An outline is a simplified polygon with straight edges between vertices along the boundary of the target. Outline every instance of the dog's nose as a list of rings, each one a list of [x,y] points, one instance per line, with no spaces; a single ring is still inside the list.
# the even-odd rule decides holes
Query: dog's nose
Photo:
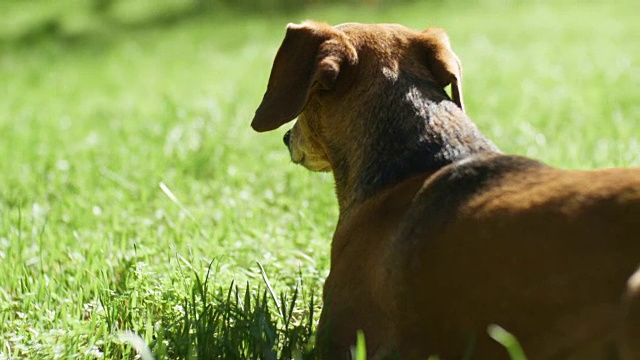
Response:
[[[291,131],[289,130],[284,134],[283,141],[286,146],[289,147],[290,139],[290,135]]]

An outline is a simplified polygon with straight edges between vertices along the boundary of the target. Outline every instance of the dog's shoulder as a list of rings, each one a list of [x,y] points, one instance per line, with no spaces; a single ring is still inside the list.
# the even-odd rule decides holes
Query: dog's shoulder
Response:
[[[487,186],[491,186],[500,181],[507,175],[526,172],[536,169],[545,168],[549,168],[545,163],[525,157],[514,155],[506,155],[498,153],[489,152],[477,154],[455,162],[441,169],[426,181],[419,195],[422,196],[445,195],[446,192],[453,192],[459,196],[469,195]]]
[[[418,206],[434,206],[442,213],[455,208],[474,195],[490,187],[497,186],[505,177],[519,173],[524,173],[549,167],[538,161],[521,156],[505,155],[494,153],[481,153],[453,163],[441,169],[435,173],[426,181],[414,200],[414,204]]]
[[[407,213],[401,227],[402,236],[409,236],[411,232],[427,230],[432,233],[441,230],[456,218],[457,213],[476,196],[490,190],[495,190],[506,179],[518,174],[526,176],[530,173],[549,167],[541,162],[524,157],[494,153],[481,153],[453,163],[441,169],[428,178],[414,198],[410,209]]]

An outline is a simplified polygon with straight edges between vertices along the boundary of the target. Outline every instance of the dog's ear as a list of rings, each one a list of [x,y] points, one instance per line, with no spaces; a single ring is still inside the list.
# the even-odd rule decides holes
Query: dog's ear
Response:
[[[427,65],[438,83],[443,88],[450,84],[451,86],[451,96],[453,101],[464,111],[464,106],[462,88],[462,66],[459,59],[452,49],[447,35],[443,29],[437,28],[428,28],[421,33],[419,39],[421,45],[425,47],[427,51]]]
[[[343,33],[326,24],[308,21],[299,25],[295,24],[288,24],[285,37],[276,55],[272,68],[266,92],[261,103],[256,112],[251,125],[254,130],[261,132],[272,130],[292,120],[302,112],[313,92],[320,89],[331,90],[334,86],[340,72],[341,65],[346,61],[353,64],[357,59],[356,52]]]

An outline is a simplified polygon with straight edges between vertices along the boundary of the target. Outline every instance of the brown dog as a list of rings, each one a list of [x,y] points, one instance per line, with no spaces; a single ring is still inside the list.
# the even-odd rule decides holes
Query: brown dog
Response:
[[[300,25],[290,24],[274,62],[266,93],[251,126],[259,132],[272,130],[300,116],[285,138],[293,161],[315,171],[334,171],[340,214],[331,249],[331,270],[324,287],[324,306],[319,325],[319,348],[326,359],[346,359],[360,329],[365,333],[368,355],[378,357],[394,355],[404,359],[423,359],[434,353],[445,359],[460,359],[471,352],[471,359],[508,359],[506,351],[486,334],[488,324],[498,324],[517,336],[530,360],[545,359],[640,359],[640,273],[632,276],[640,263],[640,169],[613,169],[593,171],[563,171],[523,157],[504,155],[476,128],[463,111],[460,63],[442,30],[432,28],[419,32],[397,25],[367,25],[351,23],[332,27],[323,23],[307,22]],[[452,101],[443,89],[451,84]]]

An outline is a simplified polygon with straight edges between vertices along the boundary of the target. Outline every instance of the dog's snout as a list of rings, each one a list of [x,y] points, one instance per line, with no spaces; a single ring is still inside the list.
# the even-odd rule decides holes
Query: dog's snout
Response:
[[[289,147],[290,142],[291,130],[290,130],[286,132],[283,137],[283,141],[285,145],[285,146]]]

